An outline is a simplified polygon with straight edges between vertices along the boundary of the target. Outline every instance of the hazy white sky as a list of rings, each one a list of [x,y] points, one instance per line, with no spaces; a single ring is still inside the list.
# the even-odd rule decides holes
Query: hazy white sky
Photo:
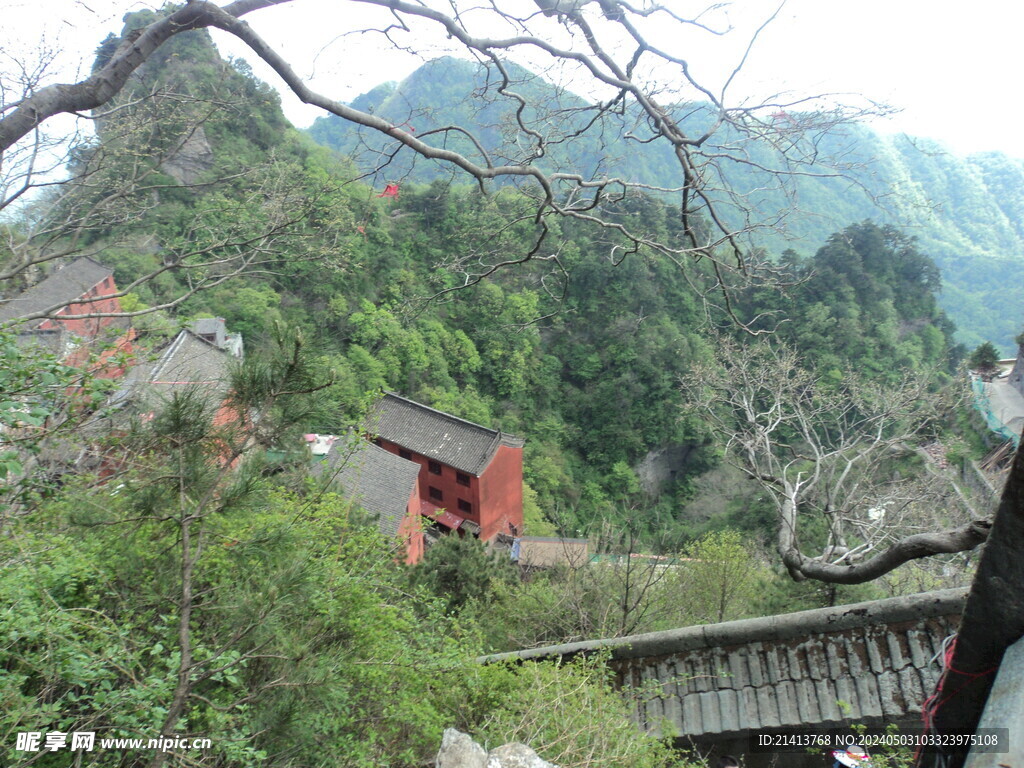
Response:
[[[776,21],[763,34],[738,86],[745,90],[790,90],[798,92],[851,92],[901,108],[903,113],[874,127],[937,139],[958,152],[999,150],[1024,159],[1024,106],[1015,94],[1022,70],[1019,36],[1024,27],[1024,4],[1016,0],[977,0],[969,4],[946,0],[789,0]],[[298,0],[280,7],[257,12],[247,18],[254,28],[292,62],[299,74],[312,78],[313,88],[346,101],[384,80],[400,80],[422,62],[419,58],[387,52],[380,37],[338,38],[339,31],[353,26],[353,15],[380,11],[340,0]],[[155,4],[144,0],[2,0],[0,23],[0,70],[7,70],[11,60],[44,46],[63,51],[53,71],[64,82],[88,69],[94,49],[107,32],[119,32],[123,13]],[[738,55],[735,47],[689,39],[672,41],[698,73],[725,70]],[[729,19],[739,28],[764,18],[778,5],[772,0],[736,0]],[[317,114],[285,96],[285,110],[297,125],[307,126]],[[248,59],[261,75],[253,56],[232,41],[217,37],[222,49]],[[443,45],[420,37],[414,42],[432,53],[444,53]],[[672,0],[683,12],[697,4]]]

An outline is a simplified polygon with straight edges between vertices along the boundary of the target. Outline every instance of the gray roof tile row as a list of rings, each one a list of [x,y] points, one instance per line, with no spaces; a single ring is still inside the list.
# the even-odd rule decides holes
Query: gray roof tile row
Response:
[[[899,717],[920,712],[922,703],[936,684],[940,670],[927,649],[936,648],[956,629],[956,614],[888,625],[878,624],[768,643],[753,641],[727,647],[696,648],[658,659],[631,658],[611,662],[625,681],[658,679],[671,682],[662,687],[666,698],[656,705],[641,703],[638,714],[639,721],[654,731],[670,709],[682,713],[675,727],[688,736],[705,736],[761,729]]]
[[[942,671],[934,659],[945,639],[956,630],[966,595],[965,590],[946,590],[874,602],[634,636],[549,647],[491,657],[545,658],[611,648],[610,664],[624,687],[647,689],[653,684],[661,695],[637,698],[637,723],[657,734],[666,719],[677,734],[693,737],[736,735],[752,730],[837,724],[850,721],[890,720],[918,714]]]
[[[172,391],[183,386],[195,386],[203,389],[226,390],[232,359],[227,353],[188,330],[182,330],[171,342],[161,349],[157,358],[151,362],[140,363],[131,369],[126,379],[130,384],[144,384],[156,391]]]
[[[345,496],[367,512],[376,516],[379,530],[387,536],[396,536],[415,488],[420,468],[418,464],[411,462],[360,439],[353,439],[346,443],[340,443],[332,447],[327,456],[326,467],[323,472],[340,485]]]

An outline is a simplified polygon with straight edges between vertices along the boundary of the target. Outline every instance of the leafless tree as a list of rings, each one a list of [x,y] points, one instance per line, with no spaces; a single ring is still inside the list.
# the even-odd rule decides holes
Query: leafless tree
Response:
[[[582,640],[589,637],[620,637],[668,625],[680,615],[677,592],[668,586],[674,574],[667,557],[639,554],[636,533],[627,531],[614,535],[614,541],[599,542],[599,536],[591,540],[594,547],[602,550],[595,560],[575,542],[565,542],[559,556],[549,556],[544,567],[532,562],[525,567],[527,576],[523,584],[502,584],[497,586],[498,605],[509,605],[508,615],[515,618],[503,627],[508,633],[498,641],[510,647],[524,647]]]
[[[772,497],[778,512],[777,549],[794,580],[815,579],[829,583],[854,584],[873,580],[914,559],[971,550],[986,539],[991,522],[976,513],[951,474],[932,465],[920,445],[943,412],[941,397],[929,391],[927,379],[911,377],[895,385],[870,384],[850,372],[839,385],[825,385],[803,367],[793,351],[765,342],[742,347],[722,338],[718,343],[721,366],[700,368],[684,384],[695,408],[709,419],[726,444],[727,455]],[[808,531],[815,516],[824,524],[825,540],[821,554],[806,554]],[[924,471],[911,471],[900,461],[924,462]],[[954,520],[960,527],[943,531]]]
[[[734,531],[716,532],[700,538],[681,551],[658,554],[643,550],[638,528],[628,519],[604,520],[593,526],[586,550],[579,546],[579,540],[565,540],[558,556],[549,549],[540,559],[545,565],[527,560],[524,583],[496,585],[497,599],[483,610],[510,617],[501,627],[508,634],[497,641],[511,648],[573,642],[596,637],[620,637],[701,623],[711,623],[749,616],[770,572],[760,546]],[[630,516],[634,511],[625,507],[621,512]],[[549,544],[557,552],[556,541]]]
[[[0,108],[0,151],[8,158],[30,149],[46,124],[56,116],[106,108],[117,100],[135,74],[171,37],[194,29],[216,28],[235,36],[277,73],[283,84],[302,101],[389,138],[395,149],[451,166],[481,183],[504,179],[520,185],[534,202],[528,217],[535,230],[532,246],[519,253],[463,265],[463,284],[471,284],[510,264],[546,259],[558,268],[558,248],[550,221],[563,216],[601,228],[614,260],[640,250],[652,250],[680,264],[705,260],[712,275],[709,293],[718,292],[727,311],[731,312],[724,270],[750,275],[766,268],[748,248],[748,236],[762,227],[778,225],[781,213],[759,211],[751,196],[768,187],[786,187],[786,180],[799,175],[832,176],[843,173],[842,161],[830,162],[818,142],[824,131],[878,109],[875,105],[818,109],[818,98],[773,95],[753,103],[733,95],[738,78],[764,26],[759,27],[736,55],[735,66],[716,82],[703,82],[683,54],[661,46],[670,31],[718,36],[729,30],[713,13],[721,6],[686,6],[617,0],[476,6],[403,0],[350,0],[387,10],[391,22],[371,30],[338,30],[339,34],[376,32],[392,46],[413,50],[422,37],[439,32],[465,53],[491,69],[488,84],[476,97],[510,104],[515,118],[506,128],[507,145],[518,150],[490,155],[473,125],[446,126],[418,136],[410,126],[396,125],[312,90],[285,59],[243,19],[270,7],[300,0],[239,0],[225,5],[193,0],[126,36],[105,63],[84,80],[70,84],[31,83],[19,98],[9,98]],[[553,148],[585,135],[605,136],[605,146],[621,154],[650,143],[666,146],[678,180],[674,187],[656,188],[639,180],[548,167]],[[508,67],[515,57],[547,64],[549,74],[562,73],[573,90],[598,92],[598,97],[533,112]],[[676,197],[680,227],[672,238],[657,238],[617,218],[608,209],[637,192]],[[743,166],[758,178],[754,190],[731,189],[723,178],[730,166]],[[696,132],[683,126],[695,111],[707,115]],[[465,153],[448,148],[455,137],[469,141]]]

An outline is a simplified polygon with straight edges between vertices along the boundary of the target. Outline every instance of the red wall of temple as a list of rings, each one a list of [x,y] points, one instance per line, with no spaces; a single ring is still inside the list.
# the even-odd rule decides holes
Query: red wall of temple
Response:
[[[423,557],[425,547],[424,534],[424,522],[419,513],[420,500],[418,486],[418,482],[411,492],[406,515],[399,527],[398,533],[405,543],[405,563],[411,565],[418,563]]]
[[[77,302],[61,309],[55,318],[43,320],[39,325],[40,330],[51,330],[63,327],[79,338],[79,342],[63,362],[71,367],[86,367],[91,361],[90,372],[98,378],[112,379],[122,377],[128,368],[118,360],[118,356],[131,355],[134,351],[135,330],[130,327],[119,334],[106,330],[121,319],[112,317],[94,317],[62,320],[61,315],[74,315],[94,313],[122,312],[118,297],[111,297],[93,301]],[[113,276],[109,276],[88,290],[81,298],[108,296],[118,292]]]
[[[480,505],[485,514],[481,524],[481,539],[486,541],[501,533],[511,533],[511,525],[521,535],[523,526],[522,461],[523,449],[501,445],[480,478]]]
[[[441,474],[435,474],[429,471],[430,458],[413,452],[408,460],[412,461],[420,465],[419,481],[420,491],[420,498],[480,525],[480,479],[469,474],[469,486],[462,485],[457,482],[457,470],[447,465],[441,464]],[[381,438],[378,443],[380,447],[396,455],[401,455],[402,446]],[[472,512],[467,512],[460,508],[458,503],[461,498],[472,506]],[[440,491],[442,496],[439,500],[429,494],[432,487]]]
[[[119,298],[103,298],[103,299],[70,304],[57,313],[57,319],[49,319],[42,322],[39,327],[43,330],[47,330],[62,326],[79,336],[86,338],[94,338],[117,319],[110,317],[94,317],[68,320],[60,319],[60,315],[76,315],[94,313],[121,312]],[[92,287],[81,298],[87,299],[116,293],[117,290],[112,276],[108,276],[105,280]]]
[[[428,457],[413,452],[408,459],[420,465],[419,481],[421,498],[458,516],[470,520],[481,527],[480,539],[486,541],[503,532],[508,533],[512,524],[521,532],[522,528],[522,449],[500,446],[491,462],[480,477],[469,475],[469,486],[458,483],[459,471],[441,463],[441,474],[430,473]],[[402,446],[381,438],[377,445],[396,455],[401,455]],[[441,492],[441,500],[429,494],[431,486]],[[471,512],[459,507],[459,500],[471,504]]]

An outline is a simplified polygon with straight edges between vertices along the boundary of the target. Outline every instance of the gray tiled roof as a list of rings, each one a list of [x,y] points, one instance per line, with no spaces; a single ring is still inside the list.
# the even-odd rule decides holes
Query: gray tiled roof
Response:
[[[522,448],[523,440],[428,407],[388,391],[375,406],[368,420],[367,430],[382,438],[462,471],[478,476],[485,470],[500,445]]]
[[[67,304],[80,296],[112,274],[111,270],[88,257],[82,257],[54,272],[38,283],[17,296],[0,303],[0,323],[6,322],[47,310],[56,305]]]
[[[396,536],[400,525],[407,512],[407,506],[415,488],[420,468],[418,464],[411,462],[360,439],[352,444],[343,442],[332,447],[327,457],[327,471],[341,487],[345,496],[353,501],[366,511],[377,516],[379,530],[385,535]]]
[[[232,359],[227,353],[197,336],[189,330],[182,330],[173,340],[159,351],[156,359],[135,365],[128,373],[119,392],[112,398],[116,402],[137,393],[153,394],[165,398],[185,387],[193,387],[203,392],[223,394],[227,390],[229,373]]]
[[[610,664],[623,684],[636,686],[654,681],[664,695],[646,697],[636,704],[637,722],[654,733],[667,720],[680,735],[700,738],[776,728],[796,728],[856,721],[877,723],[920,713],[942,670],[933,659],[941,651],[943,640],[956,631],[967,591],[954,589],[845,606],[639,635],[627,638],[562,645],[491,657],[544,658],[612,648]]]
[[[43,330],[36,328],[31,328],[26,326],[16,328],[15,342],[22,347],[37,347],[58,356],[63,356],[68,346],[69,337],[73,337],[64,326]]]

